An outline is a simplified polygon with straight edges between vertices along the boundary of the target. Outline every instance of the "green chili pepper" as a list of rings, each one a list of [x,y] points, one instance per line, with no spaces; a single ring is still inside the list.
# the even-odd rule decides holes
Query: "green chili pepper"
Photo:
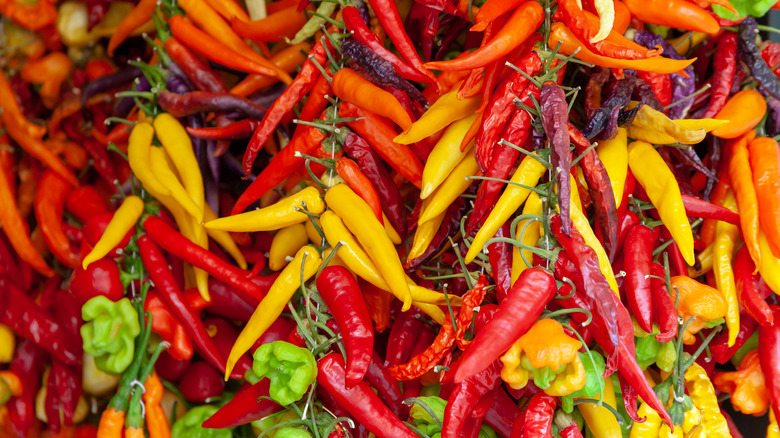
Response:
[[[314,15],[312,15],[307,22],[296,34],[293,39],[289,41],[289,44],[299,44],[315,34],[327,21],[325,17],[330,17],[335,11],[338,2],[322,1],[318,7]]]
[[[767,13],[776,2],[775,0],[731,0],[730,2],[740,15],[737,17],[729,10],[722,6],[713,4],[712,9],[717,15],[725,19],[734,20],[750,15],[757,17],[761,17]]]
[[[282,405],[288,405],[301,399],[305,394],[311,384],[317,379],[317,363],[312,353],[308,350],[283,341],[275,341],[268,344],[261,345],[254,353],[253,372],[261,378],[266,377],[270,379],[270,398]]]
[[[232,433],[230,428],[218,429],[208,429],[201,426],[204,421],[211,417],[214,413],[218,411],[220,407],[213,405],[201,405],[191,409],[183,416],[176,421],[171,429],[171,438],[230,438]]]
[[[107,373],[120,374],[130,365],[134,356],[134,341],[140,332],[138,316],[129,299],[123,298],[115,303],[104,296],[100,295],[89,300],[82,308],[82,317],[86,323],[81,328],[81,333],[84,351],[94,357],[97,368]]]
[[[569,413],[573,412],[573,400],[576,398],[599,398],[602,389],[601,382],[603,382],[602,376],[605,370],[605,362],[604,357],[600,354],[591,350],[590,354],[586,353],[578,352],[579,357],[585,369],[586,375],[586,382],[583,388],[568,395],[561,397],[561,402],[564,412]]]

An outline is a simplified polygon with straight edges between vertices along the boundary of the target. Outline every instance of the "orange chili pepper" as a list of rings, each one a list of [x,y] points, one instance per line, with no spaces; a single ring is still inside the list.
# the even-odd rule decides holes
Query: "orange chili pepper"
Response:
[[[757,126],[765,114],[767,106],[764,98],[757,90],[742,90],[731,97],[717,114],[714,118],[724,120],[729,120],[729,123],[725,125],[713,130],[712,134],[718,137],[730,139],[738,137]]]
[[[741,360],[737,371],[717,373],[712,381],[715,387],[731,395],[731,402],[735,409],[743,414],[762,415],[766,413],[769,403],[769,396],[766,385],[765,378],[760,365],[758,350],[754,350],[746,354]]]
[[[20,216],[25,219],[32,210],[37,184],[36,173],[32,168],[32,157],[25,155],[20,162],[17,173],[19,178],[19,183],[17,191],[17,205]],[[13,177],[13,173],[9,176]]]
[[[626,31],[631,23],[631,13],[627,6],[623,2],[618,0],[614,0],[615,18],[614,17],[613,30],[618,33],[622,35]]]
[[[286,72],[292,73],[307,60],[306,53],[308,53],[311,47],[309,43],[304,42],[286,48],[271,57],[271,61],[279,68]],[[280,80],[279,78],[255,74],[250,74],[233,88],[230,93],[246,97],[268,86],[272,85]]]
[[[111,438],[122,438],[123,434],[122,434],[125,421],[125,412],[120,410],[116,410],[109,406],[103,413],[99,422],[97,436]]]
[[[334,94],[338,97],[363,109],[388,118],[401,127],[405,132],[411,128],[412,120],[408,113],[396,98],[390,93],[378,87],[367,80],[350,68],[342,68],[333,76],[331,84]]]
[[[297,6],[293,6],[270,15],[263,19],[252,21],[241,19],[235,17],[231,19],[231,24],[235,32],[241,36],[249,39],[270,42],[278,41],[284,37],[290,38],[294,37],[297,32],[307,21],[306,14],[302,11],[299,12]]]
[[[246,21],[250,20],[249,16],[245,10],[234,0],[206,0],[207,3],[223,17],[227,20],[231,20],[235,18]]]
[[[21,69],[21,77],[25,82],[42,85],[38,91],[42,99],[45,106],[50,109],[54,107],[59,100],[60,91],[63,83],[68,77],[73,66],[73,63],[67,55],[61,52],[53,52],[43,57],[33,60],[28,60]]]
[[[368,178],[363,173],[360,169],[357,163],[347,158],[343,157],[336,162],[335,169],[338,174],[350,187],[357,194],[368,204],[376,216],[380,223],[384,224],[383,216],[379,196]]]
[[[38,138],[42,137],[46,132],[46,128],[42,126],[34,124],[27,119],[23,114],[18,102],[16,96],[7,79],[5,74],[0,75],[0,109],[2,109],[2,119],[7,128],[10,126],[15,126],[19,129],[23,130],[30,136]]]
[[[107,54],[112,57],[115,49],[121,45],[132,32],[150,20],[152,13],[156,10],[157,0],[141,0],[135,7],[120,23],[109,41],[107,48]]]
[[[624,0],[624,4],[628,7],[633,17],[643,22],[712,34],[718,32],[720,27],[717,21],[704,9],[689,1],[683,0]]]
[[[266,14],[270,15],[280,11],[288,8],[294,5],[297,6],[300,2],[297,0],[281,0],[279,1],[270,2],[266,3]]]
[[[488,0],[479,10],[475,17],[476,24],[471,27],[470,31],[475,32],[480,32],[486,29],[491,22],[502,15],[513,10],[527,0]]]
[[[542,7],[537,2],[529,1],[516,8],[506,23],[487,44],[466,55],[450,61],[429,62],[423,65],[427,68],[434,70],[469,70],[485,66],[510,53],[532,35],[543,21],[545,15]]]
[[[577,51],[576,56],[579,59],[586,62],[608,68],[618,68],[633,69],[665,74],[674,73],[682,73],[682,70],[693,63],[696,59],[686,60],[676,60],[660,57],[655,57],[644,59],[619,59],[606,57],[596,54],[588,49],[585,44],[578,40],[570,29],[561,22],[557,22],[553,24],[548,42],[549,47],[556,47],[560,43],[559,53],[566,55],[570,55]]]
[[[62,227],[63,217],[63,211],[67,195],[71,191],[71,186],[53,171],[47,170],[42,175],[36,192],[35,207],[36,219],[48,248],[59,261],[74,269],[79,266],[79,256],[72,250],[71,245]]]
[[[22,26],[32,30],[38,30],[54,23],[57,16],[57,10],[50,0],[38,0],[35,2],[30,2],[19,0],[0,0],[0,12]]]
[[[750,166],[757,196],[761,228],[766,234],[772,252],[776,257],[780,256],[780,153],[777,142],[771,138],[763,137],[756,137],[749,145]]]
[[[758,271],[761,258],[758,240],[759,236],[759,207],[756,189],[753,182],[753,177],[749,159],[748,144],[747,138],[742,136],[732,145],[732,155],[729,164],[729,178],[731,182],[739,210],[740,224],[746,247],[756,267],[754,273]]]
[[[144,402],[147,427],[149,431],[150,438],[168,438],[171,436],[165,412],[160,403],[163,397],[163,386],[156,374],[152,372],[147,378],[144,384],[145,391],[142,396]]]

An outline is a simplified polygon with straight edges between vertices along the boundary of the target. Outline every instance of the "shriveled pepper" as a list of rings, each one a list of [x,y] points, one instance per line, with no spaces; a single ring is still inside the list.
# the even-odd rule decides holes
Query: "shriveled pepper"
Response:
[[[135,349],[134,340],[140,333],[137,313],[127,297],[115,303],[104,296],[96,296],[88,301],[82,308],[82,317],[86,322],[81,328],[84,351],[95,357],[95,363],[99,369],[108,373],[121,374],[132,362]]]
[[[261,378],[267,377],[270,381],[270,397],[281,405],[288,405],[301,399],[306,393],[310,385],[316,380],[317,374],[316,360],[310,351],[284,341],[275,341],[260,346],[254,353],[252,370],[255,375]]]
[[[686,276],[673,276],[671,280],[671,287],[672,301],[676,303],[678,290],[679,292],[679,303],[677,307],[678,315],[686,320],[691,317],[697,317],[688,327],[683,339],[685,344],[694,342],[693,334],[706,327],[707,322],[717,320],[726,316],[727,304],[721,293],[716,289],[698,282]]]

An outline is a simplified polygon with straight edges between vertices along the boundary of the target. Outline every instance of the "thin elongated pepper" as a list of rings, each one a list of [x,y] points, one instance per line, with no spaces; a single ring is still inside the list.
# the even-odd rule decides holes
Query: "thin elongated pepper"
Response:
[[[719,26],[716,20],[705,10],[693,3],[681,0],[652,0],[648,1],[630,0],[626,0],[624,3],[631,12],[632,16],[644,22],[712,34],[718,31]],[[674,11],[674,14],[669,14],[668,11]]]
[[[479,107],[480,99],[476,96],[463,99],[458,99],[457,94],[457,90],[452,90],[436,100],[418,120],[414,122],[409,130],[394,138],[394,141],[401,144],[411,144],[422,140],[434,134],[449,125],[461,122],[459,126],[464,124],[467,119],[470,127],[470,122],[474,120],[474,111]]]
[[[776,141],[771,138],[759,137],[750,142],[749,148],[748,148],[753,181],[757,196],[759,213],[759,221],[761,225],[761,229],[766,235],[773,254],[780,257],[780,209],[780,171],[780,150]]]
[[[482,226],[477,233],[465,258],[466,263],[470,263],[482,250],[485,244],[521,205],[532,191],[521,186],[534,187],[547,169],[532,156],[526,156],[520,164],[511,179],[509,185],[499,199]]]
[[[753,173],[750,164],[747,139],[742,137],[732,144],[732,156],[729,162],[729,180],[732,185],[738,208],[740,213],[739,218],[742,234],[744,238],[746,247],[749,252],[757,271],[761,263],[761,255],[758,240],[760,218],[759,211],[759,204],[755,186],[753,182]]]
[[[308,220],[309,216],[302,211],[304,208],[310,212],[316,214],[323,213],[325,206],[319,193],[315,187],[309,187],[287,197],[268,207],[210,221],[203,225],[208,229],[215,229],[234,232],[257,231],[271,231]]]
[[[103,233],[99,240],[94,247],[84,258],[82,262],[82,268],[86,270],[89,265],[93,262],[103,258],[119,244],[130,229],[134,227],[144,210],[144,204],[142,199],[136,196],[128,196],[116,212]]]
[[[75,269],[79,264],[79,257],[71,248],[70,242],[63,229],[62,224],[63,219],[62,215],[67,195],[72,187],[52,170],[44,172],[37,187],[35,202],[35,215],[47,246],[58,260],[68,266]]]
[[[627,134],[627,129],[620,127],[615,137],[609,140],[598,142],[596,149],[597,154],[607,171],[616,203],[616,207],[620,207],[623,200],[623,191],[628,171]]]
[[[241,36],[249,39],[270,42],[277,41],[285,37],[289,38],[293,38],[295,34],[306,22],[306,14],[295,6],[291,6],[261,19],[248,22],[238,17],[234,17],[230,20],[232,28]]]
[[[624,283],[627,294],[628,304],[640,327],[648,333],[652,333],[653,315],[653,304],[650,274],[651,270],[653,244],[655,240],[655,233],[649,228],[643,225],[636,225],[629,231],[625,241],[624,258],[624,268],[627,274]]]
[[[732,256],[739,234],[739,228],[735,225],[717,222],[713,254],[713,270],[718,290],[724,295],[727,305],[726,322],[729,332],[728,346],[734,345],[739,330],[739,305],[732,263]],[[728,208],[736,208],[736,202],[733,193],[729,193],[724,201],[724,206]]]
[[[477,118],[476,114],[456,121],[449,125],[442,136],[436,144],[430,154],[427,161],[422,174],[422,186],[420,198],[425,199],[433,193],[436,188],[440,185],[468,152],[468,149],[461,151],[460,146],[462,140],[472,124]]]
[[[754,272],[755,268],[744,246],[736,254],[733,267],[738,298],[741,305],[748,314],[761,325],[770,326],[774,323],[774,316],[766,300],[771,291],[761,277]]]
[[[408,131],[412,126],[412,121],[410,116],[393,95],[372,84],[350,68],[342,68],[333,76],[331,85],[336,96],[363,109],[388,118],[392,120],[401,127],[404,131]]]
[[[476,158],[473,154],[468,154],[452,171],[439,188],[428,199],[427,208],[421,211],[418,220],[419,225],[444,213],[452,202],[458,197],[465,192],[472,183],[469,177],[476,175],[478,170],[478,166]]]
[[[361,171],[358,165],[355,161],[342,157],[336,162],[335,169],[337,173],[350,187],[354,191],[369,205],[374,214],[381,223],[384,223],[380,199],[374,187],[371,183]]]
[[[345,184],[339,184],[327,190],[325,197],[325,202],[344,222],[349,229],[353,232],[371,258],[375,262],[380,273],[395,296],[403,297],[403,311],[410,309],[412,299],[408,284],[403,273],[403,268],[392,243],[387,236],[381,224],[373,215],[369,206]]]
[[[677,244],[686,262],[690,265],[695,263],[692,231],[686,215],[679,187],[675,178],[661,157],[651,144],[641,141],[635,141],[629,145],[628,153],[629,165],[636,179],[645,190],[656,208],[661,218]]]
[[[191,140],[183,126],[170,114],[162,113],[155,118],[154,123],[156,134],[166,152],[171,158],[185,188],[192,199],[201,210],[205,202],[203,180],[197,160],[194,153]]]
[[[198,206],[180,182],[173,170],[168,163],[168,154],[161,148],[154,147],[149,149],[149,163],[147,164],[154,176],[163,186],[169,190],[171,196],[194,218],[199,222],[203,220],[204,214],[202,206]]]
[[[265,297],[260,303],[247,324],[242,330],[231,349],[226,368],[226,379],[239,359],[246,353],[255,342],[279,316],[285,309],[289,300],[301,285],[301,281],[306,281],[316,273],[322,262],[316,249],[310,246],[306,246],[300,249],[292,261],[287,265],[273,284]]]
[[[712,131],[712,134],[717,137],[730,139],[739,137],[755,128],[765,115],[767,106],[765,98],[756,90],[748,89],[738,92],[730,97],[723,107],[714,118],[722,120],[728,120],[728,123]],[[744,108],[751,108],[751,111],[744,111]]]

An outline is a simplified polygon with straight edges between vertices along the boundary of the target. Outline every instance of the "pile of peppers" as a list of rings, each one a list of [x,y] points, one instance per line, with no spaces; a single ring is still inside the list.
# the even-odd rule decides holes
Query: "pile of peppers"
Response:
[[[319,438],[354,437],[607,438],[780,436],[780,44],[769,41],[760,19],[780,5],[776,0],[0,0],[0,437],[232,437]]]

